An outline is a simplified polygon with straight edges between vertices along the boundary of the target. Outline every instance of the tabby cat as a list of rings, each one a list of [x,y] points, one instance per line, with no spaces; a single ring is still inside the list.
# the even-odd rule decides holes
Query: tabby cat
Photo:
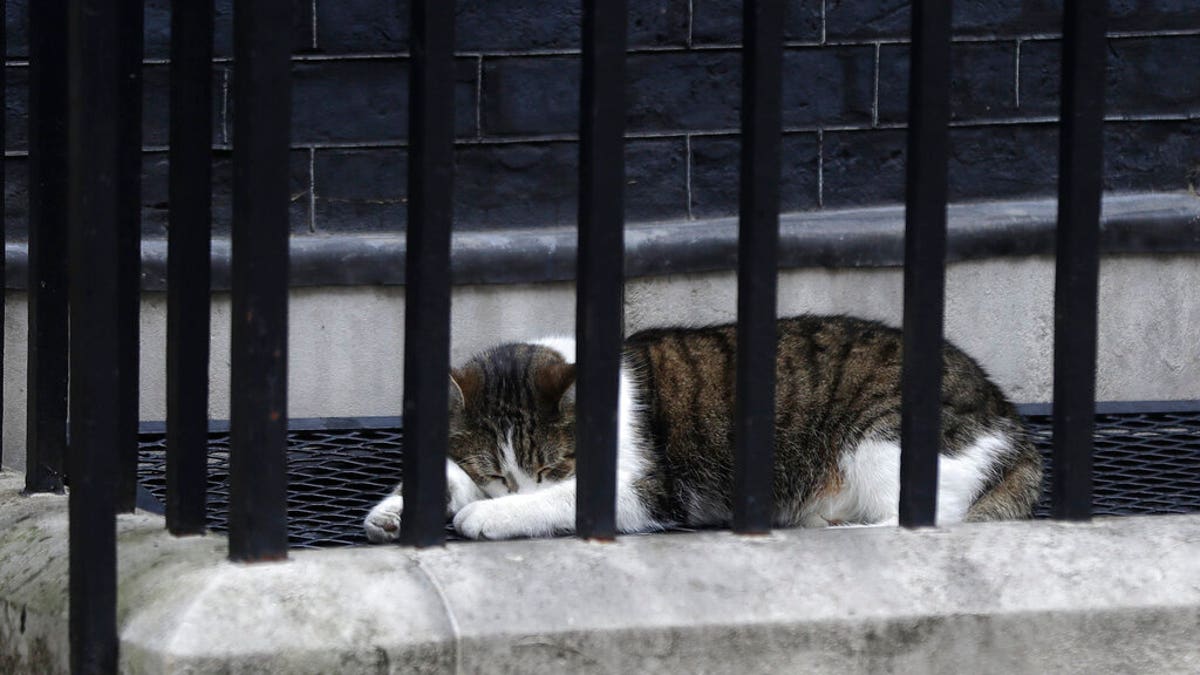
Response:
[[[898,521],[901,332],[876,322],[841,316],[801,316],[778,321],[776,460],[774,475],[775,522],[779,527],[884,524]],[[552,338],[491,348],[451,372],[447,514],[465,537],[492,539],[572,533],[575,520],[574,443],[574,340]],[[646,330],[626,339],[620,376],[618,447],[617,526],[623,532],[644,532],[678,526],[724,525],[730,522],[736,328],[724,326]],[[943,424],[939,468],[937,523],[1029,517],[1040,492],[1042,464],[1011,404],[976,362],[948,342],[944,347]],[[397,486],[364,520],[368,540],[379,544],[397,539],[403,503]]]

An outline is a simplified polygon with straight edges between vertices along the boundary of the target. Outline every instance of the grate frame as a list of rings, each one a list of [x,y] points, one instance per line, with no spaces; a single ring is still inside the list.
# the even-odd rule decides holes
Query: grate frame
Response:
[[[291,548],[317,548],[367,545],[361,524],[368,510],[400,481],[403,434],[399,417],[373,418],[326,418],[290,420],[288,439],[288,541]],[[1093,514],[1099,516],[1153,515],[1200,512],[1200,401],[1100,403],[1096,409]],[[210,427],[208,465],[208,527],[212,532],[227,533],[229,436],[227,423],[215,422]],[[160,423],[142,424],[139,457],[139,479],[144,494],[138,505],[160,513],[165,495],[165,427]],[[1046,403],[1020,406],[1030,435],[1043,455],[1046,469],[1042,496],[1034,514],[1042,519],[1050,515],[1048,487],[1053,474],[1050,408]],[[448,538],[455,539],[452,528],[447,526]]]

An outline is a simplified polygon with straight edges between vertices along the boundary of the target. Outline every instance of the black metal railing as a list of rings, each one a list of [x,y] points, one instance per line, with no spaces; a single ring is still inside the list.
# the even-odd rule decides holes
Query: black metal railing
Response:
[[[139,0],[40,0],[30,4],[30,158],[28,491],[61,491],[65,473],[70,489],[70,637],[74,672],[114,672],[117,658],[115,512],[132,509],[135,483],[137,398],[141,15]],[[232,385],[229,467],[229,557],[242,562],[286,557],[288,162],[290,112],[290,0],[235,2],[234,35],[235,68]],[[404,401],[404,544],[428,547],[443,542],[454,130],[453,1],[412,0]],[[579,537],[610,540],[616,533],[616,418],[622,315],[624,79],[626,4],[623,0],[584,0],[577,322],[579,349],[577,524]],[[202,533],[205,520],[209,327],[213,2],[172,2],[166,524],[173,534]],[[1054,512],[1060,519],[1090,517],[1101,130],[1103,113],[1104,3],[1067,0],[1064,27],[1058,273],[1055,305]],[[744,27],[734,530],[765,533],[772,523],[776,264],[779,219],[783,0],[745,0]],[[910,96],[903,362],[901,524],[930,525],[935,513],[944,280],[950,16],[947,2],[914,0]],[[70,440],[67,444],[67,364],[70,368]]]

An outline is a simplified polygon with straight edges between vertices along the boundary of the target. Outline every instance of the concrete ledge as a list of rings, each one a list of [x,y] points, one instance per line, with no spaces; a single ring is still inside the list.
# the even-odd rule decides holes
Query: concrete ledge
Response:
[[[171,538],[155,515],[137,514],[119,517],[121,664],[125,672],[703,672],[1196,672],[1200,660],[1200,516],[1131,517],[1076,524],[1045,522],[988,524],[916,531],[889,528],[782,532],[748,539],[723,532],[627,537],[612,545],[566,539],[455,545],[417,552],[392,547],[295,552],[285,564],[236,565],[225,561],[223,537]],[[20,497],[20,474],[0,473],[0,671],[33,667],[63,672],[66,661],[66,497]]]
[[[904,206],[897,205],[784,214],[780,219],[780,269],[823,267],[895,267],[903,264]],[[452,276],[454,284],[506,284],[574,280],[577,235],[574,227],[513,228],[456,232],[453,237]],[[1054,254],[1057,202],[1052,198],[951,204],[948,211],[947,259],[951,262],[996,257]],[[731,270],[736,267],[737,223],[735,217],[704,220],[630,224],[626,229],[625,276],[636,277]],[[290,283],[294,287],[362,285],[403,285],[405,274],[405,238],[400,235],[304,235],[291,237]],[[1186,193],[1147,193],[1104,196],[1100,245],[1103,253],[1175,253],[1200,251],[1200,199]],[[166,240],[149,238],[142,243],[144,289],[166,289]],[[231,247],[229,238],[217,238],[212,246],[212,285],[217,291],[230,289]],[[7,244],[7,288],[24,289],[27,282],[27,246],[24,241]]]

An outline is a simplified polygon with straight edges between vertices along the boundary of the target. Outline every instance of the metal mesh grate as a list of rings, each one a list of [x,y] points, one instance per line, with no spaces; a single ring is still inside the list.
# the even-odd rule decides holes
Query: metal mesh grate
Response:
[[[289,536],[292,547],[344,546],[366,544],[360,523],[368,510],[400,479],[402,432],[396,428],[343,429],[294,430],[289,433]],[[1099,515],[1123,515],[1200,512],[1200,410],[1180,412],[1103,413],[1096,418],[1096,441],[1094,514]],[[213,433],[210,437],[209,472],[209,524],[212,531],[225,532],[227,523],[229,434]],[[161,502],[165,493],[165,436],[161,433],[142,434],[140,477],[143,485]],[[1051,418],[1047,415],[1028,415],[1029,429],[1047,460],[1046,486],[1054,469],[1050,458]],[[1049,514],[1048,488],[1036,512],[1040,518]]]
[[[1129,515],[1200,512],[1200,411],[1170,412],[1111,413],[1097,415],[1095,433],[1093,514],[1098,515]],[[1051,416],[1035,415],[1026,418],[1030,430],[1046,461],[1043,495],[1035,513],[1041,518],[1050,514],[1049,487],[1054,468],[1051,458]]]

